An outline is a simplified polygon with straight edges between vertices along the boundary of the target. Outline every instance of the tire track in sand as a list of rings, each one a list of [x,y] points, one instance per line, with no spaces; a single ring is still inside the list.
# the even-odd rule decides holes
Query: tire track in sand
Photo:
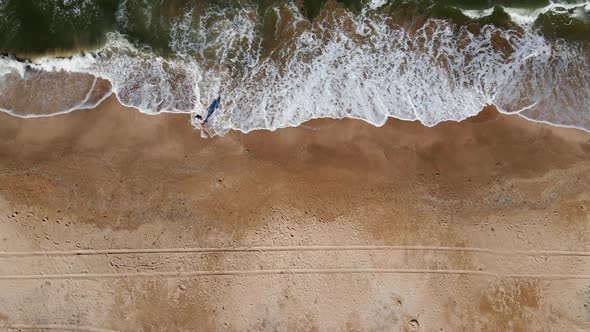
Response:
[[[46,330],[69,331],[92,332],[117,332],[119,331],[108,329],[98,328],[86,326],[70,325],[49,324],[41,325],[14,324],[13,325],[9,325],[6,327],[10,330]]]
[[[67,279],[85,279],[89,280],[96,279],[135,278],[175,278],[209,276],[249,276],[272,275],[328,274],[430,274],[463,275],[499,278],[518,279],[526,278],[533,279],[566,280],[586,280],[590,279],[590,275],[562,274],[500,274],[491,272],[475,270],[419,269],[397,269],[375,268],[334,268],[332,269],[287,269],[265,270],[226,270],[171,272],[144,272],[122,273],[92,273],[70,274],[41,274],[19,275],[4,275],[0,276],[0,280]]]
[[[247,252],[259,252],[324,251],[430,251],[457,252],[466,252],[505,256],[557,256],[580,257],[590,257],[590,252],[586,251],[544,250],[502,250],[473,247],[420,246],[371,246],[354,245],[350,246],[270,246],[248,247],[221,247],[217,248],[211,247],[160,248],[138,249],[87,249],[63,251],[58,250],[50,251],[30,251],[12,252],[0,251],[0,258],[9,257],[59,256],[79,256],[102,255],[148,254],[178,254],[201,253]]]
[[[113,249],[94,249],[38,251],[0,252],[0,259],[5,258],[24,259],[28,257],[69,257],[100,256],[137,255],[146,257],[152,254],[191,254],[198,253],[202,254],[213,253],[268,253],[337,252],[359,251],[364,252],[387,251],[424,251],[458,253],[470,253],[500,256],[536,256],[545,257],[549,256],[566,257],[590,257],[590,252],[580,251],[548,250],[501,250],[473,247],[423,246],[385,246],[351,245],[347,246],[263,246],[241,247],[208,247]],[[290,268],[268,269],[222,269],[175,271],[148,271],[97,273],[38,273],[34,271],[28,274],[12,274],[0,275],[0,280],[79,279],[152,278],[174,278],[208,276],[237,276],[322,274],[431,274],[464,275],[493,278],[520,278],[566,280],[578,279],[583,280],[590,279],[590,275],[582,274],[550,274],[526,273],[516,274],[464,269],[448,269],[357,267],[337,267],[335,268]]]

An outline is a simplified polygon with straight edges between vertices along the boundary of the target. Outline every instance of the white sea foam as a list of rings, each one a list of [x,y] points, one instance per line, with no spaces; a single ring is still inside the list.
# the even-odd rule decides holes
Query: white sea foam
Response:
[[[590,1],[579,1],[568,1],[564,2],[560,1],[553,1],[547,6],[536,8],[513,7],[507,6],[500,6],[511,18],[511,20],[521,25],[532,25],[539,16],[548,12],[563,13],[569,13],[569,11],[574,11],[573,16],[575,16],[579,19],[586,20],[587,14],[583,11],[590,11],[583,8],[590,8]],[[462,10],[463,14],[471,18],[480,18],[491,15],[494,9],[495,8],[486,8],[488,9],[476,10]]]
[[[357,118],[380,126],[390,117],[408,120],[418,120],[429,126],[448,120],[462,120],[479,112],[484,105],[495,104],[501,111],[519,113],[534,120],[590,129],[588,106],[590,102],[590,63],[582,48],[570,44],[549,42],[525,24],[524,33],[508,31],[486,26],[476,35],[465,29],[455,30],[443,20],[430,20],[414,34],[372,10],[357,16],[350,14],[327,17],[313,27],[291,4],[273,9],[278,17],[276,31],[291,38],[274,46],[272,56],[262,56],[261,38],[256,34],[257,16],[252,8],[213,9],[201,16],[191,11],[180,17],[171,30],[171,47],[178,56],[166,58],[136,47],[119,34],[109,34],[107,44],[99,50],[65,59],[46,58],[27,64],[6,57],[0,58],[0,91],[16,87],[7,77],[26,79],[28,73],[83,73],[108,80],[121,103],[146,113],[175,112],[202,114],[209,101],[222,94],[222,108],[211,120],[212,131],[221,135],[232,129],[246,132],[257,129],[274,129],[297,125],[314,118]],[[56,114],[89,107],[109,94],[93,97],[94,86],[76,91]],[[27,113],[30,109],[10,109],[1,104],[9,113],[21,116],[46,116],[49,112]],[[58,93],[59,88],[49,86],[48,91]],[[507,45],[497,46],[497,40],[504,40]],[[382,1],[372,1],[371,6],[382,5]],[[503,53],[501,47],[511,49]]]
[[[24,74],[26,66],[24,63],[15,60],[11,58],[6,57],[2,57],[1,59],[0,57],[0,79],[1,79],[6,75],[13,73],[19,75],[20,77],[24,77]]]
[[[121,0],[118,5],[118,7],[115,14],[115,18],[117,23],[121,29],[126,30],[128,29],[128,24],[129,24],[128,20],[127,7],[127,0]]]
[[[378,9],[385,5],[388,1],[389,0],[370,0],[367,6],[371,9],[374,10]]]

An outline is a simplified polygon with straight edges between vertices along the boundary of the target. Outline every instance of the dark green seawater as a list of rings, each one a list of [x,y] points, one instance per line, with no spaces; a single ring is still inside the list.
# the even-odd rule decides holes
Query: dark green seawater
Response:
[[[126,35],[134,42],[161,52],[170,52],[170,31],[175,21],[189,9],[202,13],[212,8],[252,8],[256,10],[259,33],[263,36],[269,33],[268,24],[275,18],[269,9],[288,2],[274,0],[64,0],[0,0],[0,53],[8,54],[37,55],[47,53],[98,47],[104,44],[108,32],[118,31]],[[393,16],[414,17],[424,19],[435,17],[448,20],[458,25],[473,24],[495,24],[499,26],[509,26],[510,16],[504,12],[503,7],[536,9],[546,7],[552,3],[548,0],[424,0],[410,1],[390,0],[378,10]],[[590,41],[590,7],[575,9],[563,9],[540,14],[535,21],[535,26],[549,38],[562,38],[573,41]],[[316,19],[326,6],[326,0],[301,0],[295,2],[301,13],[310,21]],[[369,1],[361,0],[337,0],[338,5],[354,13],[360,13]],[[461,10],[483,10],[495,8],[492,14],[476,19],[468,17]],[[571,0],[559,0],[565,6],[578,3],[582,7],[584,2]]]
[[[119,0],[80,1],[4,0],[0,2],[0,50],[5,53],[41,54],[47,52],[98,46],[105,42],[105,34],[118,28],[115,15],[119,4]]]

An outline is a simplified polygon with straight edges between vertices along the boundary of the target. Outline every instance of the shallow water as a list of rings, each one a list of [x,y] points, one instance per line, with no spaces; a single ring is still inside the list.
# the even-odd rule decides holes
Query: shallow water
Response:
[[[313,118],[330,117],[352,117],[380,126],[390,117],[420,121],[429,126],[448,120],[462,120],[479,112],[484,105],[494,104],[503,112],[518,113],[533,120],[590,130],[590,29],[590,4],[582,1],[386,1],[251,1],[127,0],[98,2],[77,0],[0,0],[0,47],[5,55],[0,58],[0,108],[16,116],[48,116],[94,106],[113,92],[123,104],[147,113],[174,112],[202,114],[208,103],[218,95],[222,95],[222,106],[210,122],[212,133],[223,134],[232,129],[246,131],[294,126]],[[55,56],[68,52],[68,57]]]

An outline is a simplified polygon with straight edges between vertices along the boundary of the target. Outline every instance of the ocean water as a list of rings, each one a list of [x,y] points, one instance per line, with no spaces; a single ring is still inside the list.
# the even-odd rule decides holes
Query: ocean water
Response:
[[[121,103],[149,114],[168,112],[202,114],[213,99],[222,95],[222,105],[209,122],[210,131],[221,136],[231,130],[250,131],[295,126],[314,118],[356,118],[381,126],[390,117],[407,120],[418,120],[429,127],[447,120],[458,121],[477,114],[484,106],[494,104],[501,112],[518,114],[531,120],[590,130],[590,2],[573,0],[465,0],[441,1],[355,0],[330,1],[314,0],[280,1],[266,0],[0,0],[0,97],[0,110],[21,117],[49,116],[94,107],[113,93]]]

